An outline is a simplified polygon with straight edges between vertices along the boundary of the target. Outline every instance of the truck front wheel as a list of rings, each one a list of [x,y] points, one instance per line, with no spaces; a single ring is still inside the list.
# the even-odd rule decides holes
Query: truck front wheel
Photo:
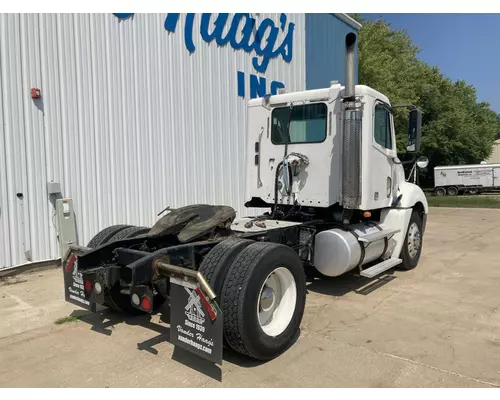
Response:
[[[410,270],[416,267],[419,261],[423,242],[422,217],[418,211],[414,210],[412,213],[409,223],[403,246],[401,253],[401,259],[403,260],[401,267],[406,270]]]
[[[288,247],[280,244],[259,242],[252,244],[241,251],[229,268],[223,287],[222,304],[224,319],[224,335],[229,346],[238,352],[259,360],[273,359],[288,349],[298,336],[301,321],[304,313],[306,284],[303,266],[295,251]]]

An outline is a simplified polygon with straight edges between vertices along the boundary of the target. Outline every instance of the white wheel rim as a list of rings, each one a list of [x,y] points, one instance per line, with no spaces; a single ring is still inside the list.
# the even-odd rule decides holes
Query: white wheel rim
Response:
[[[296,307],[297,291],[295,279],[290,271],[283,267],[279,267],[269,274],[262,286],[258,297],[257,312],[258,320],[261,328],[267,335],[275,337],[282,333],[288,326],[293,316]]]
[[[408,252],[411,258],[414,259],[418,253],[419,250],[421,245],[421,237],[420,232],[418,226],[414,221],[410,226],[409,228],[408,235]]]

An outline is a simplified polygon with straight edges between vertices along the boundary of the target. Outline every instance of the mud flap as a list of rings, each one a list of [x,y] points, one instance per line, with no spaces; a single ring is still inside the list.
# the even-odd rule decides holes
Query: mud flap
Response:
[[[196,284],[180,279],[170,278],[170,339],[171,343],[201,357],[222,366],[223,332],[223,319],[222,312],[215,301],[209,302],[207,298]]]
[[[84,254],[86,250],[76,248],[72,246],[67,253],[63,263],[64,286],[65,296],[65,300],[70,303],[90,311],[96,312],[96,304],[89,301],[85,294],[84,285],[82,274],[78,270],[78,257]]]

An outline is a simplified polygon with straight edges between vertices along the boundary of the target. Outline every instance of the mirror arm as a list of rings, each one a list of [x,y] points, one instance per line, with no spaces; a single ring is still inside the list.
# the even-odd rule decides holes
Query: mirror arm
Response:
[[[413,155],[412,159],[410,160],[405,161],[401,161],[397,162],[394,158],[393,160],[394,164],[403,165],[409,164],[415,162],[416,160],[416,155]]]

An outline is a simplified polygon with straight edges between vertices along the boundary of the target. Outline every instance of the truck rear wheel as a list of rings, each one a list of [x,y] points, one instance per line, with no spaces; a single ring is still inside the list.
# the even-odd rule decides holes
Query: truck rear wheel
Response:
[[[422,219],[418,211],[414,210],[412,213],[409,223],[403,246],[401,253],[401,259],[403,260],[401,267],[406,270],[410,270],[416,267],[419,261],[423,242],[422,223]]]
[[[442,187],[439,187],[435,189],[435,192],[436,196],[442,196],[446,195],[446,189]]]
[[[114,225],[104,229],[99,232],[91,239],[87,245],[87,247],[91,248],[95,248],[100,246],[104,244],[109,241],[112,237],[122,230],[131,227],[130,225]]]
[[[455,196],[458,195],[458,188],[456,187],[449,187],[447,190],[447,194],[451,196]]]
[[[145,227],[141,227],[131,226],[117,232],[114,236],[109,239],[109,243],[110,242],[131,238],[133,238],[142,234],[149,232],[150,228]]]
[[[134,237],[149,231],[149,228],[132,226],[130,225],[114,225],[104,229],[94,236],[86,247],[95,248],[110,242],[124,239]],[[116,284],[114,287],[104,289],[104,304],[111,309],[118,312],[133,315],[140,315],[145,313],[145,312],[134,307],[131,304],[130,296],[122,294],[120,285]],[[165,297],[159,294],[155,296],[153,302],[154,308],[160,307],[165,301]]]
[[[275,358],[290,347],[298,334],[305,307],[306,280],[302,264],[295,251],[285,245],[257,242],[243,249],[230,266],[223,286],[222,297],[222,307],[224,318],[224,335],[229,346],[238,352],[259,360],[267,360]]]
[[[232,263],[238,254],[246,247],[255,242],[247,239],[235,238],[230,238],[219,243],[206,255],[201,264],[199,270],[215,292],[217,296],[219,305],[221,305],[221,297],[223,284],[228,271]]]

